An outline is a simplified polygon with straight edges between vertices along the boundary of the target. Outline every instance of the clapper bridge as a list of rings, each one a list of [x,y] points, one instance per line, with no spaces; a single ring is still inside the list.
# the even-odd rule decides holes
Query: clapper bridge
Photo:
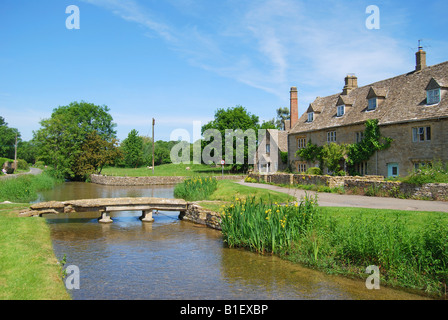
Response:
[[[86,212],[94,212],[98,211],[101,215],[98,221],[101,223],[112,223],[110,216],[110,212],[125,211],[142,211],[142,215],[140,219],[144,222],[153,222],[153,211],[178,211],[182,213],[186,211],[189,203],[184,200],[180,199],[152,198],[102,198],[100,199],[74,200],[70,201],[58,201],[44,202],[31,205],[30,209],[20,212],[21,216],[41,216],[48,214],[52,214]]]

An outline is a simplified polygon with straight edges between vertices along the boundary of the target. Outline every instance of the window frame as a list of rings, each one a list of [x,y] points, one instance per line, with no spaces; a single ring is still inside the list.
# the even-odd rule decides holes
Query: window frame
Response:
[[[327,134],[327,143],[336,142],[337,140],[337,136],[336,131],[328,131]]]
[[[421,127],[413,127],[412,130],[412,142],[427,142],[432,140],[432,133],[431,126],[425,126]]]
[[[337,106],[337,117],[342,117],[345,113],[345,105],[341,105]],[[341,111],[343,112],[340,112]]]
[[[297,144],[297,149],[299,150],[305,148],[307,144],[306,139],[306,137],[298,137],[296,138]]]
[[[314,112],[308,112],[308,117],[307,122],[308,122],[310,123],[314,121]]]
[[[376,109],[378,105],[378,99],[377,97],[373,97],[373,98],[368,99],[368,104],[367,111],[372,111],[376,110]],[[374,102],[374,106],[372,108],[372,102]]]
[[[439,104],[441,100],[441,92],[440,88],[435,88],[437,89],[431,89],[426,91],[427,95],[427,105],[432,105]],[[436,93],[437,91],[437,94],[433,94]],[[437,99],[434,98],[438,97],[437,98]]]

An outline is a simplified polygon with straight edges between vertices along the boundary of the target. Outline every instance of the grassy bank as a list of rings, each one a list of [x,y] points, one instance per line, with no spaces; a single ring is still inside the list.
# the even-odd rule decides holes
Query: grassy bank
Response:
[[[0,300],[66,300],[70,298],[61,279],[61,268],[58,264],[53,251],[50,235],[50,231],[44,219],[20,218],[16,215],[20,209],[28,207],[26,205],[12,204],[0,204]]]
[[[279,255],[286,259],[331,273],[348,275],[363,278],[369,276],[364,272],[369,265],[377,265],[380,269],[380,279],[382,284],[421,291],[435,297],[446,297],[446,285],[448,281],[448,217],[446,213],[348,208],[319,208],[315,199],[307,198],[299,204],[286,206],[263,204],[254,205],[251,201],[237,201],[221,208],[224,241],[231,247],[241,247],[263,253],[267,252]]]
[[[221,166],[217,167],[200,164],[167,164],[163,165],[157,166],[154,169],[154,176],[188,176],[186,177],[195,176],[209,176],[220,175],[222,174],[222,170]],[[153,176],[152,169],[148,169],[147,167],[133,168],[125,168],[109,167],[103,169],[101,174],[109,176],[125,176],[132,177],[149,176]],[[229,170],[230,166],[225,166],[224,171],[224,175],[232,174]],[[189,170],[186,169],[188,166]]]
[[[45,172],[38,175],[23,175],[3,180],[0,180],[0,202],[8,201],[13,202],[20,202],[24,203],[36,200],[38,196],[37,194],[39,191],[50,190],[55,187],[59,183],[61,183],[61,181],[54,178]]]
[[[296,200],[295,197],[280,192],[264,189],[244,186],[229,180],[222,180],[218,181],[211,177],[202,178],[200,177],[196,177],[189,179],[187,179],[182,183],[176,185],[174,193],[176,197],[184,199],[188,201],[194,201],[207,200],[214,201],[218,203],[225,202],[232,202],[235,198],[244,199],[253,197],[258,202],[263,200],[281,203],[285,203]]]

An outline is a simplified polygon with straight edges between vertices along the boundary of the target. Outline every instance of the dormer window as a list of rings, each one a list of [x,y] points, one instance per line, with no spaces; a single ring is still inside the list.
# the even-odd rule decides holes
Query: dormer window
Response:
[[[429,105],[438,104],[440,101],[440,88],[436,88],[438,89],[427,90],[427,104]]]
[[[314,118],[314,112],[309,112],[308,115],[308,122],[313,122]]]
[[[344,115],[345,113],[345,105],[339,105],[341,106],[337,106],[337,117],[340,117]]]
[[[376,109],[377,107],[377,98],[375,97],[373,98],[368,99],[368,106],[367,110],[370,111],[372,111]]]

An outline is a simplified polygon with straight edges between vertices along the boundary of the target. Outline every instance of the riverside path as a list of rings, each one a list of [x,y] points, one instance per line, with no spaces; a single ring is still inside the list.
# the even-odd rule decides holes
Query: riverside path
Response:
[[[299,189],[282,187],[271,185],[256,183],[247,183],[240,180],[239,184],[246,186],[259,188],[282,192],[289,194],[297,198],[298,202],[306,194],[315,196],[317,194],[320,207],[353,207],[379,209],[418,211],[429,211],[448,212],[448,202],[440,201],[418,200],[381,197],[375,197],[355,195],[349,195],[308,191]]]

